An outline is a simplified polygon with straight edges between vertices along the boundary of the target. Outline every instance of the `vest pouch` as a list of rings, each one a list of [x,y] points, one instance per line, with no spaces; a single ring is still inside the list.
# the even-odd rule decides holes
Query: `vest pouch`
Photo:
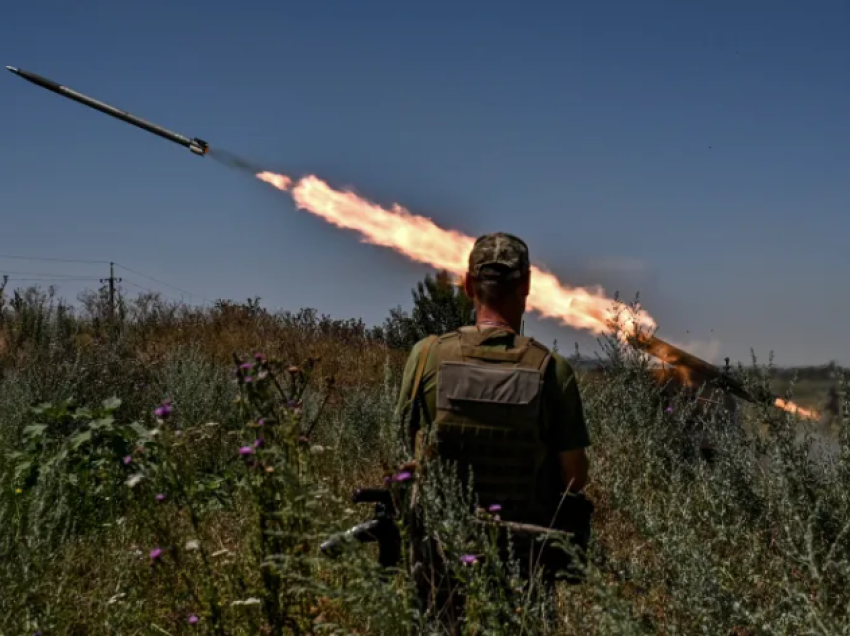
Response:
[[[515,367],[497,366],[444,360],[440,365],[437,390],[437,411],[443,415],[440,419],[482,430],[526,429],[537,425],[539,415],[542,378],[539,370]]]

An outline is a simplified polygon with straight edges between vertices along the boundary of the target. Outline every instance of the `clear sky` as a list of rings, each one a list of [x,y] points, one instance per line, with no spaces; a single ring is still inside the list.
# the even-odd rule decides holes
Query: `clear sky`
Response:
[[[850,4],[845,0],[712,2],[351,2],[53,2],[4,0],[0,25],[0,62],[30,70],[189,136],[195,136],[296,177],[310,172],[383,205],[398,204],[470,234],[508,230],[527,238],[534,260],[552,269],[566,283],[603,285],[631,297],[637,290],[660,325],[659,334],[678,340],[718,341],[718,358],[747,359],[751,346],[763,360],[773,350],[778,364],[850,362],[847,317],[850,311]],[[410,288],[429,270],[294,208],[288,196],[186,150],[6,74],[0,76],[0,254],[117,261],[195,295],[188,300],[261,297],[268,306],[292,309],[308,306],[339,317],[361,316],[369,323],[381,322],[392,305],[410,305]],[[0,271],[33,273],[99,277],[108,273],[102,265],[0,259]],[[530,321],[528,331],[565,348],[594,341],[546,321]],[[174,289],[124,270],[125,281],[180,296]],[[80,282],[68,281],[59,291],[74,296]]]

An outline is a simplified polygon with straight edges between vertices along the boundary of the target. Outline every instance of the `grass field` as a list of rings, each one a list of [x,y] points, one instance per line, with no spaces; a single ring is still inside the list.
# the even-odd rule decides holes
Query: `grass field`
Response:
[[[379,484],[404,455],[391,414],[404,353],[387,348],[378,333],[355,320],[337,321],[309,311],[272,314],[253,304],[223,304],[204,311],[148,298],[123,304],[112,322],[97,297],[77,313],[41,294],[31,292],[5,300],[0,320],[0,634],[435,634],[434,617],[418,614],[406,571],[382,576],[371,545],[333,561],[322,556],[317,547],[328,536],[370,516],[347,501],[354,487]],[[596,506],[590,562],[584,585],[525,589],[461,512],[464,498],[447,475],[424,489],[426,526],[438,530],[469,603],[464,634],[850,634],[850,469],[846,424],[831,420],[835,460],[819,462],[807,451],[806,425],[768,407],[746,408],[741,428],[721,418],[715,424],[719,456],[712,466],[699,459],[690,440],[686,400],[662,410],[644,360],[616,347],[604,374],[581,373],[581,388],[593,441],[590,495]],[[801,373],[799,403],[821,407],[831,386],[847,382],[817,369]],[[760,368],[746,371],[746,382],[785,391],[790,379]],[[466,554],[479,555],[474,565],[459,559]]]

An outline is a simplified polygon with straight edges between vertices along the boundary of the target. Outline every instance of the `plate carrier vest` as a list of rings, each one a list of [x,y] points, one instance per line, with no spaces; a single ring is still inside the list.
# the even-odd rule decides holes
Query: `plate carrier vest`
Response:
[[[541,503],[537,496],[538,474],[547,453],[541,435],[547,423],[543,399],[544,376],[551,357],[550,351],[532,338],[519,335],[502,328],[478,330],[475,326],[462,328],[427,342],[423,353],[423,368],[432,343],[437,357],[436,411],[428,448],[442,459],[455,463],[462,483],[466,484],[471,468],[474,489],[480,506],[501,505],[503,518],[507,519],[541,512]],[[505,351],[483,346],[487,341],[513,339]]]

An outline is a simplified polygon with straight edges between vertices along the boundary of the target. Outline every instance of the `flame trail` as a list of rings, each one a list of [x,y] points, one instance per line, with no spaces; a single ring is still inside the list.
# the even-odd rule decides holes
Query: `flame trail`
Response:
[[[281,190],[290,191],[297,207],[308,211],[339,227],[359,232],[365,242],[391,248],[418,262],[462,276],[467,271],[469,254],[475,239],[458,232],[441,228],[427,218],[415,215],[397,205],[388,210],[364,200],[353,193],[335,190],[315,176],[307,176],[295,182],[287,176],[262,171],[255,176]],[[590,290],[582,287],[569,287],[560,283],[554,275],[532,265],[531,289],[528,299],[529,308],[546,317],[558,320],[565,325],[601,334],[609,330],[611,320],[615,319],[612,300],[606,297],[601,289]],[[622,318],[624,330],[632,332],[637,328],[654,330],[657,324],[648,313],[640,309],[631,316]]]
[[[256,177],[280,190],[290,192],[296,206],[322,218],[335,226],[359,232],[364,242],[391,248],[415,261],[462,276],[467,272],[469,254],[475,239],[458,232],[441,228],[427,218],[415,215],[397,204],[388,210],[362,199],[352,192],[335,190],[316,176],[310,175],[296,181],[285,175],[265,171],[257,173]],[[592,290],[564,285],[552,274],[532,265],[531,288],[527,301],[529,308],[548,318],[557,320],[564,325],[598,334],[609,332],[612,321],[618,322],[625,334],[635,335],[643,331],[655,331],[655,320],[642,309],[623,316],[615,316],[613,303],[599,287]],[[792,403],[777,399],[774,405],[786,411],[809,415],[811,413]]]

